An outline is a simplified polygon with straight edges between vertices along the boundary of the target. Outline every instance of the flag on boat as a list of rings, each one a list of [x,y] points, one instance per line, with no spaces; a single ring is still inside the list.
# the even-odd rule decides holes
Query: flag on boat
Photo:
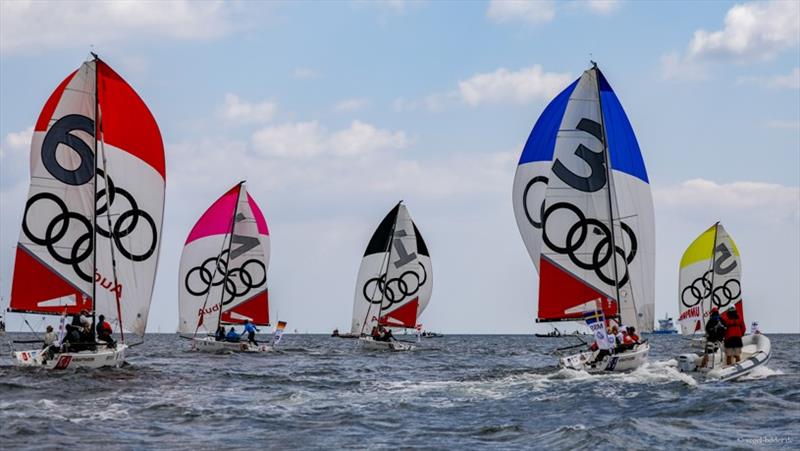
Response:
[[[383,219],[369,241],[360,266],[355,291],[351,332],[355,334],[369,333],[374,326],[380,325],[391,327],[413,328],[418,324],[417,320],[428,304],[431,298],[433,277],[430,257],[427,246],[404,204],[400,201]]]
[[[683,335],[704,331],[706,321],[712,308],[718,308],[721,313],[732,306],[737,310],[740,318],[744,321],[744,316],[741,285],[742,264],[738,248],[732,238],[720,223],[716,223],[706,230],[691,243],[684,253],[680,261],[679,292],[678,304],[680,313],[679,320]]]
[[[274,344],[278,344],[281,340],[287,323],[284,321],[278,321],[274,334]]]
[[[243,324],[247,319],[256,325],[269,325],[267,274],[270,251],[270,238],[266,221],[258,205],[247,191],[244,181],[229,190],[213,203],[200,218],[188,235],[181,258],[179,273],[179,333],[194,334],[199,330],[214,332],[219,324]]]
[[[54,344],[56,347],[60,347],[66,334],[66,310],[62,315],[60,319],[57,338]]]
[[[596,310],[584,313],[584,320],[592,332],[599,349],[611,349],[612,347],[606,331],[605,318],[602,310]]]
[[[588,299],[598,298],[605,318],[621,317],[622,323],[634,325],[642,332],[652,332],[654,324],[654,291],[655,242],[653,202],[647,173],[641,151],[631,125],[616,94],[601,71],[595,66],[585,72],[551,101],[535,124],[522,152],[514,180],[513,203],[517,224],[532,261],[539,274],[538,321],[581,320],[582,312],[563,313]]]
[[[15,259],[10,306],[11,311],[58,315],[64,313],[75,314],[85,309],[101,314],[124,330],[143,335],[146,327],[160,250],[166,178],[164,149],[159,129],[149,109],[130,85],[105,62],[95,57],[65,78],[47,100],[35,124],[31,143],[30,182]]]

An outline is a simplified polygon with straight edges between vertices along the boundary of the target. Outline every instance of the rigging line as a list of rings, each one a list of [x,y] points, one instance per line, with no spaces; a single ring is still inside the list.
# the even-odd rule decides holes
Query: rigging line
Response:
[[[605,125],[599,81],[599,76],[600,72],[595,63],[594,67],[600,117],[602,142],[606,166],[609,220],[611,240],[610,247],[611,257],[613,261],[615,280],[615,286],[620,322],[622,317],[622,299],[620,299],[619,278],[619,271],[617,262],[616,243],[616,236],[614,224],[613,208],[613,204],[616,200],[612,195],[613,174],[611,168],[610,158]],[[634,320],[638,327],[638,312],[632,288],[633,284],[631,280],[630,273],[625,252],[624,238],[622,239],[623,261],[625,265],[626,274],[628,274],[628,282],[631,286],[630,295],[634,313]]]
[[[208,283],[203,305],[202,310],[204,316],[205,314],[205,310],[209,298],[211,294],[211,289],[214,278],[218,272],[220,260],[225,247],[226,240],[230,234],[232,239],[232,234],[227,231],[226,232],[220,245],[220,250],[215,261],[214,269]],[[196,336],[199,329],[199,322],[196,326],[192,339]],[[225,285],[223,281],[222,289],[224,294]],[[237,201],[234,211],[238,205],[238,196]],[[226,273],[227,269],[228,262],[226,262]],[[220,315],[222,314],[220,305]],[[240,185],[245,182],[240,182]],[[233,227],[232,225],[231,230],[232,232]],[[219,329],[219,322],[217,327]],[[235,212],[234,214],[234,220],[235,218]]]
[[[389,266],[391,257],[391,245],[393,241],[398,215],[399,217],[399,205],[403,202],[401,201],[396,205],[397,212],[395,216],[388,240],[385,260],[382,260],[379,270],[379,274],[383,273],[384,283],[386,282],[386,277],[388,277]],[[369,304],[366,314],[361,327],[361,334],[363,334],[372,306],[371,300],[373,300],[376,292],[379,289],[381,281],[379,276],[372,294],[370,295]],[[380,290],[381,295],[378,314],[378,322],[380,322],[380,313],[381,313],[385,287],[384,290]],[[384,272],[384,261],[385,261],[386,265]]]
[[[220,297],[218,321],[216,330],[220,328],[221,323],[223,300],[224,302],[225,289],[230,273],[229,269],[232,259],[230,253],[232,245],[232,240],[234,235],[239,203],[241,199],[244,181],[241,181],[238,186],[238,190],[231,223],[230,234],[230,238],[228,241],[228,258],[226,262],[226,270],[224,275]]]
[[[121,309],[121,300],[120,298],[121,292],[118,281],[116,263],[116,258],[114,242],[114,231],[111,224],[111,209],[110,194],[108,191],[109,181],[109,175],[107,167],[107,157],[103,139],[96,140],[100,146],[100,152],[102,156],[103,170],[104,188],[106,203],[106,216],[109,235],[109,246],[111,253],[112,271],[114,282],[114,289],[117,311],[118,324],[120,333],[120,339],[121,343],[125,343],[124,334],[123,319]],[[102,133],[102,111],[98,121],[98,128]],[[91,333],[94,335],[94,331]]]

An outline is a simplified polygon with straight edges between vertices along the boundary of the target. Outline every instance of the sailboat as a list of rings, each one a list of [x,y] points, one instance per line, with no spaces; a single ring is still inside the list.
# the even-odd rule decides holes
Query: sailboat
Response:
[[[57,369],[85,367],[121,366],[125,359],[127,331],[143,337],[148,317],[159,254],[165,191],[165,157],[160,131],[151,113],[138,95],[108,64],[92,53],[92,58],[62,81],[46,102],[35,124],[31,147],[30,185],[16,252],[9,311],[50,315],[77,315],[84,309],[92,318],[91,342],[75,343],[47,352],[38,349],[13,352],[13,362],[18,365]],[[120,336],[114,345],[94,343],[95,318],[102,314]],[[58,344],[63,344],[63,319]]]
[[[517,224],[529,254],[539,274],[539,297],[537,322],[578,321],[596,305],[606,321],[635,327],[639,333],[652,331],[654,320],[654,220],[652,196],[642,154],[630,123],[617,96],[595,63],[550,102],[536,122],[523,150],[514,180],[513,203]],[[637,367],[646,361],[650,345],[643,343],[632,350],[597,359],[598,353],[584,352],[558,360],[560,366],[590,371],[623,371]]]
[[[414,349],[412,344],[395,340],[385,341],[375,340],[371,335],[373,328],[416,328],[418,319],[431,299],[433,276],[430,256],[424,240],[402,200],[386,215],[373,234],[364,253],[357,279],[354,300],[351,333],[357,336],[365,349],[404,351]]]
[[[678,306],[680,314],[679,318],[682,334],[689,335],[705,332],[705,326],[712,309],[716,308],[722,315],[724,319],[728,309],[734,309],[744,324],[744,307],[741,283],[742,264],[739,250],[734,241],[721,224],[717,222],[695,239],[683,254],[680,265]],[[734,365],[725,365],[724,350],[722,346],[709,354],[705,365],[703,365],[703,355],[693,353],[681,354],[678,359],[679,368],[684,372],[699,374],[710,380],[732,380],[748,374],[758,367],[766,364],[771,355],[771,344],[769,338],[762,334],[744,335],[740,362]]]
[[[235,352],[264,352],[272,350],[269,345],[217,340],[213,335],[220,326],[242,325],[247,320],[257,326],[269,326],[269,309],[267,279],[270,250],[269,232],[266,221],[258,205],[246,189],[246,183],[242,181],[217,199],[200,218],[191,231],[185,243],[180,263],[179,278],[179,334],[191,337],[192,349],[210,352],[226,351]]]

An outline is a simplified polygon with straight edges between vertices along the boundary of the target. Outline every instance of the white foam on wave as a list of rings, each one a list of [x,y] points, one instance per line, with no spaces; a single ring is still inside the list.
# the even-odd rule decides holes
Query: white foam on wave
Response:
[[[761,379],[772,376],[784,375],[785,373],[778,369],[772,369],[765,365],[762,365],[755,368],[749,373],[737,379],[740,381],[747,380],[756,380]]]

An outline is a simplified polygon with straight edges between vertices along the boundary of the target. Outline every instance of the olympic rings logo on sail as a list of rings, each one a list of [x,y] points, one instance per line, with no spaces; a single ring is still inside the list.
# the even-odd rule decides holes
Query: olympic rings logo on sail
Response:
[[[372,304],[381,304],[381,308],[385,309],[395,304],[401,303],[409,297],[416,295],[421,287],[427,282],[428,275],[424,265],[420,262],[419,266],[423,269],[421,277],[416,271],[405,271],[398,277],[386,280],[386,274],[369,279],[364,285],[362,291],[365,299]],[[376,300],[374,296],[379,292],[382,296]]]
[[[616,285],[614,277],[606,275],[603,270],[609,263],[613,264],[612,258],[619,254],[627,264],[624,267],[624,275],[618,278],[618,285],[623,286],[629,281],[628,265],[632,263],[636,256],[638,244],[634,231],[626,224],[620,221],[620,228],[628,237],[631,249],[627,252],[617,244],[611,250],[612,240],[611,231],[607,225],[595,218],[587,218],[581,210],[576,206],[566,202],[557,202],[545,208],[542,218],[542,237],[545,244],[553,251],[569,257],[570,261],[581,269],[593,271],[601,281],[612,286]],[[548,219],[553,213],[560,210],[570,211],[576,218],[575,222],[567,230],[564,246],[554,243],[547,229]],[[591,232],[602,237],[592,250],[580,251]],[[591,255],[590,261],[580,260],[579,255]]]
[[[711,296],[711,304],[719,308],[722,308],[739,299],[741,295],[741,286],[739,280],[735,279],[729,279],[719,286],[712,289],[712,282],[710,277],[713,270],[708,270],[702,276],[697,278],[690,284],[683,289],[681,293],[681,301],[684,306],[688,307],[692,307]],[[734,288],[736,291],[734,295]]]
[[[43,165],[52,177],[70,186],[83,186],[96,177],[105,181],[106,187],[95,192],[95,211],[98,216],[105,214],[118,198],[125,198],[129,208],[121,213],[113,222],[109,231],[102,227],[103,219],[98,217],[95,225],[100,235],[113,240],[115,246],[122,256],[129,260],[136,262],[147,260],[155,253],[158,241],[158,232],[155,220],[145,211],[140,209],[134,197],[126,190],[116,186],[111,178],[100,169],[95,167],[95,156],[90,146],[73,132],[80,131],[94,137],[94,121],[86,116],[73,114],[64,116],[51,126],[42,142],[41,155]],[[70,265],[79,277],[86,282],[92,282],[95,277],[82,269],[81,264],[91,256],[94,249],[92,223],[90,219],[79,213],[71,211],[63,200],[55,194],[42,192],[30,197],[26,203],[22,226],[23,234],[35,244],[46,247],[49,255],[62,264]],[[53,202],[59,211],[47,224],[43,236],[37,236],[28,223],[28,213],[38,202]],[[151,238],[141,253],[127,247],[123,240],[138,229],[141,220],[149,229]],[[80,157],[80,164],[74,169],[68,169],[61,165],[56,156],[59,145],[67,146]],[[83,231],[70,243],[63,242],[72,227],[72,219]],[[98,208],[97,204],[103,197],[107,197],[106,203]],[[69,249],[66,254],[58,249]]]
[[[217,257],[208,258],[200,265],[189,270],[185,278],[185,289],[194,296],[204,296],[210,291],[211,287],[219,286],[224,283],[224,290],[229,296],[223,299],[222,304],[227,305],[237,298],[247,295],[251,291],[266,284],[266,267],[264,263],[256,259],[250,259],[246,261],[239,267],[228,270],[228,259],[229,251],[225,250]],[[261,270],[261,276],[257,279],[248,269],[248,265],[251,269],[253,265]],[[198,289],[194,289],[192,285],[197,287],[198,283],[202,286]],[[256,276],[259,274],[254,271]]]

